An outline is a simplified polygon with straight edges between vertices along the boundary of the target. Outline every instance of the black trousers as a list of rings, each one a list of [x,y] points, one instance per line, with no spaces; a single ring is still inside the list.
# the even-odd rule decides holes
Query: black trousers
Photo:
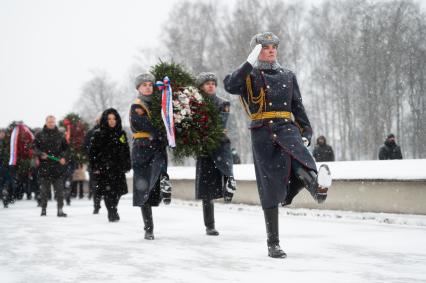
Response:
[[[117,208],[121,195],[116,192],[116,191],[112,189],[110,190],[106,190],[104,196],[105,205],[109,213],[110,212],[117,212]]]
[[[89,190],[92,195],[93,193],[94,208],[96,209],[100,209],[101,207],[101,203],[102,195],[97,192],[98,183],[97,179],[96,174],[92,174],[94,173],[90,171],[89,174]]]
[[[77,195],[81,198],[83,198],[83,188],[84,182],[82,181],[73,181],[72,184],[72,193],[74,196],[78,196]]]
[[[45,208],[47,207],[47,203],[49,196],[51,185],[53,185],[58,205],[58,208],[62,208],[64,204],[63,199],[64,201],[64,183],[62,178],[61,177],[54,179],[41,177],[40,180],[40,195],[41,207]]]

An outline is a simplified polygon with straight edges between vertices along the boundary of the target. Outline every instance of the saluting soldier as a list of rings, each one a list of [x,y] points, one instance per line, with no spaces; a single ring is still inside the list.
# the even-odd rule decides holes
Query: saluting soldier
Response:
[[[214,73],[204,72],[198,75],[196,79],[196,84],[203,96],[211,99],[219,113],[224,133],[219,146],[215,151],[208,155],[198,157],[196,164],[196,179],[195,183],[196,199],[201,199],[202,201],[204,222],[207,235],[217,236],[220,233],[215,229],[214,208],[214,199],[224,198],[225,202],[231,202],[234,193],[236,189],[236,183],[233,176],[233,160],[230,140],[227,135],[227,124],[230,111],[230,102],[220,97],[216,94],[217,86],[217,78]]]
[[[314,161],[306,146],[310,143],[312,132],[311,125],[305,110],[296,77],[294,73],[280,66],[276,59],[279,42],[279,38],[271,32],[264,32],[254,36],[250,43],[252,50],[245,62],[233,72],[225,77],[225,88],[229,93],[238,95],[251,121],[250,125],[253,154],[258,190],[265,218],[267,236],[268,256],[276,258],[284,258],[287,254],[280,248],[279,241],[278,214],[278,204],[288,205],[300,190],[305,186],[318,203],[325,201],[328,189],[331,185],[330,171],[326,165],[322,165],[318,171]]]
[[[149,73],[145,73],[136,77],[135,82],[135,86],[138,92],[138,96],[131,106],[130,113],[130,123],[133,134],[132,161],[133,170],[134,174],[133,179],[133,205],[141,207],[144,224],[145,235],[145,239],[150,240],[154,239],[153,231],[154,227],[152,213],[152,206],[159,206],[162,199],[165,204],[170,204],[171,198],[171,188],[167,171],[167,157],[166,144],[160,132],[153,125],[151,121],[151,113],[150,108],[152,103],[152,99],[155,77]]]

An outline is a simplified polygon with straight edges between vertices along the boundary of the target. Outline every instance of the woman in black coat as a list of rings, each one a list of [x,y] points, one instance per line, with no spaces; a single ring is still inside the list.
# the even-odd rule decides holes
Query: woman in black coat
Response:
[[[91,141],[89,156],[90,164],[97,181],[96,193],[104,196],[105,204],[108,210],[108,218],[110,222],[119,221],[119,216],[117,212],[117,207],[120,197],[128,192],[125,174],[131,169],[130,151],[126,135],[122,128],[121,119],[119,114],[115,109],[111,108],[103,112],[100,123],[100,128],[96,130]]]

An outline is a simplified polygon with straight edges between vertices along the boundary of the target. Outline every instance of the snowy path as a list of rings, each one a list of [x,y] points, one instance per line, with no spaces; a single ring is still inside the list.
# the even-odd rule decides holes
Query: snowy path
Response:
[[[77,200],[64,210],[70,215],[65,219],[56,218],[55,203],[49,202],[48,217],[41,218],[33,201],[21,201],[7,209],[0,208],[0,282],[217,282],[274,282],[375,282],[426,282],[426,226],[387,224],[372,220],[355,220],[364,217],[360,214],[343,212],[344,218],[332,217],[297,216],[289,214],[299,214],[300,210],[281,209],[280,225],[282,246],[289,256],[285,260],[267,258],[266,251],[264,221],[260,206],[216,204],[216,226],[221,234],[218,238],[204,235],[200,203],[175,200],[171,206],[154,208],[155,233],[156,241],[144,241],[140,210],[131,206],[131,196],[127,196],[120,202],[119,209],[121,219],[120,223],[108,223],[105,209],[98,215],[92,215],[91,201]],[[398,224],[406,218],[410,220],[412,216],[399,216]],[[422,223],[426,222],[424,216],[413,216]]]

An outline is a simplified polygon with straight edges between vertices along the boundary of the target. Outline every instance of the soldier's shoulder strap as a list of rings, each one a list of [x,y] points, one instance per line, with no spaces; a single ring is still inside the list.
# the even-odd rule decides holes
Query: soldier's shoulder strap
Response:
[[[263,111],[264,111],[265,105],[265,98],[266,96],[264,87],[260,87],[260,91],[258,95],[254,94],[254,87],[253,89],[251,74],[249,74],[246,78],[246,85],[247,95],[246,99],[245,99],[240,96],[240,101],[242,104],[248,116],[252,119],[253,115],[257,115]],[[258,106],[257,111],[256,113],[251,113],[250,108],[250,104],[256,105]]]
[[[246,76],[246,78],[247,100],[241,95],[239,97],[240,102],[248,117],[250,117],[251,116],[249,106],[249,99],[250,93],[252,93],[253,92],[251,78],[250,74]]]
[[[133,105],[138,105],[142,107],[146,112],[148,115],[150,119],[151,117],[151,112],[148,107],[140,98],[136,98],[133,103]]]

